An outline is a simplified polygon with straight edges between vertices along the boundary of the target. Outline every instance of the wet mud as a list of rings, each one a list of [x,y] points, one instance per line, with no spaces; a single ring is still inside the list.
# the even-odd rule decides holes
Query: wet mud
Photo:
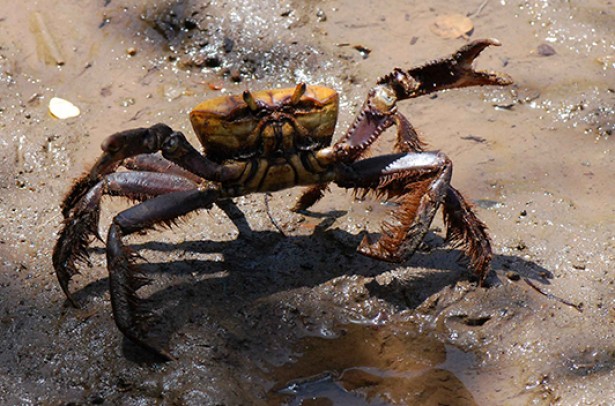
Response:
[[[115,404],[424,405],[611,404],[615,396],[615,212],[613,204],[615,77],[615,3],[608,1],[565,2],[545,1],[372,2],[364,1],[129,1],[65,2],[27,1],[18,9],[0,0],[0,229],[0,404]],[[513,87],[456,90],[398,105],[433,149],[442,150],[455,162],[453,184],[473,202],[493,237],[494,261],[488,289],[473,284],[456,248],[445,245],[442,221],[438,219],[417,254],[401,266],[378,262],[354,253],[363,233],[377,234],[391,206],[375,200],[355,200],[352,194],[335,187],[306,214],[289,212],[298,190],[236,199],[247,220],[236,227],[219,208],[195,215],[173,228],[126,239],[143,256],[142,267],[155,282],[143,290],[158,315],[152,332],[166,338],[176,361],[162,363],[123,338],[112,321],[103,244],[93,240],[90,267],[85,266],[70,286],[83,308],[75,309],[66,302],[51,265],[51,254],[61,222],[60,203],[72,180],[94,163],[104,137],[119,130],[163,122],[182,132],[196,145],[188,119],[189,110],[205,98],[307,82],[331,86],[342,94],[337,136],[341,136],[375,80],[397,66],[410,67],[452,53],[469,39],[497,37],[504,45],[484,51],[477,66],[509,73],[516,81]],[[444,38],[433,26],[437,18],[450,15],[467,17],[458,38]],[[81,109],[77,117],[59,121],[47,112],[51,97],[67,99]],[[113,215],[131,203],[106,198],[101,223],[103,236]],[[375,153],[390,151],[395,134],[384,134]]]

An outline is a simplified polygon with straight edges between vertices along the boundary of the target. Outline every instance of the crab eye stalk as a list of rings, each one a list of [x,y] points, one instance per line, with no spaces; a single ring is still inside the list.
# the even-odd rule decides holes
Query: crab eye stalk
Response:
[[[255,99],[252,94],[249,90],[245,90],[243,93],[243,99],[244,101],[250,109],[250,110],[254,112],[258,111],[258,104],[257,104]]]
[[[292,105],[296,105],[304,94],[306,90],[306,84],[303,82],[297,85],[291,97],[290,104]]]

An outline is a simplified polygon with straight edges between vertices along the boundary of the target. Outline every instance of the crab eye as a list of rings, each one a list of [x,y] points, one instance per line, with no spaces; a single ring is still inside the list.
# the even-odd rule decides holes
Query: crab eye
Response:
[[[123,147],[124,143],[124,137],[117,135],[112,135],[104,140],[101,145],[101,149],[105,152],[111,153],[115,153],[119,151]]]
[[[306,84],[302,82],[297,85],[291,97],[290,104],[294,105],[298,104],[301,98],[304,94],[307,88]]]
[[[171,135],[165,142],[162,149],[165,153],[172,154],[178,149],[179,143],[178,137],[175,135]]]
[[[243,93],[243,99],[246,104],[250,109],[253,113],[254,112],[258,111],[258,105],[254,97],[250,91],[246,89]]]

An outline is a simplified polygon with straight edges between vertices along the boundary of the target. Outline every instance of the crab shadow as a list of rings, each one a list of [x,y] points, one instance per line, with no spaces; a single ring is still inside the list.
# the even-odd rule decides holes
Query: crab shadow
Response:
[[[152,335],[165,346],[174,334],[206,313],[230,316],[239,308],[280,292],[304,288],[312,288],[342,276],[360,276],[370,278],[400,269],[417,268],[410,276],[383,287],[373,280],[365,285],[370,295],[384,300],[400,309],[414,309],[430,296],[462,279],[471,278],[462,260],[463,254],[457,249],[449,249],[441,236],[429,233],[420,249],[405,263],[393,264],[371,259],[355,252],[363,235],[352,234],[340,229],[328,229],[332,218],[323,216],[321,227],[316,227],[312,235],[285,236],[276,231],[252,231],[240,225],[238,238],[230,241],[212,241],[192,240],[177,244],[150,241],[131,245],[137,252],[150,251],[159,262],[143,259],[139,264],[140,269],[155,282],[147,301],[156,315]],[[548,284],[552,273],[532,262],[516,256],[494,255],[493,270],[487,279],[487,286],[498,285],[500,271],[513,271],[521,277]],[[107,290],[108,278],[103,278],[87,285],[74,294],[82,303],[87,297],[103,295]],[[157,358],[149,355],[125,338],[123,351],[127,357],[140,362],[156,362]],[[93,252],[104,253],[104,248],[92,248]],[[178,259],[163,262],[168,255]]]

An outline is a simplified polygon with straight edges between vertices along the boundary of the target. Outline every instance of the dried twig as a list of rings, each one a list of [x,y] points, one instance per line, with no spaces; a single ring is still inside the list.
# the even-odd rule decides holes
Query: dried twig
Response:
[[[548,299],[555,300],[568,306],[575,308],[577,311],[582,312],[583,308],[582,304],[575,304],[558,297],[550,293],[547,293],[543,291],[537,286],[528,279],[524,277],[524,281],[531,287],[539,293],[547,297]]]
[[[477,17],[482,11],[489,1],[490,0],[484,0],[479,6],[476,11],[467,15],[469,17]]]

